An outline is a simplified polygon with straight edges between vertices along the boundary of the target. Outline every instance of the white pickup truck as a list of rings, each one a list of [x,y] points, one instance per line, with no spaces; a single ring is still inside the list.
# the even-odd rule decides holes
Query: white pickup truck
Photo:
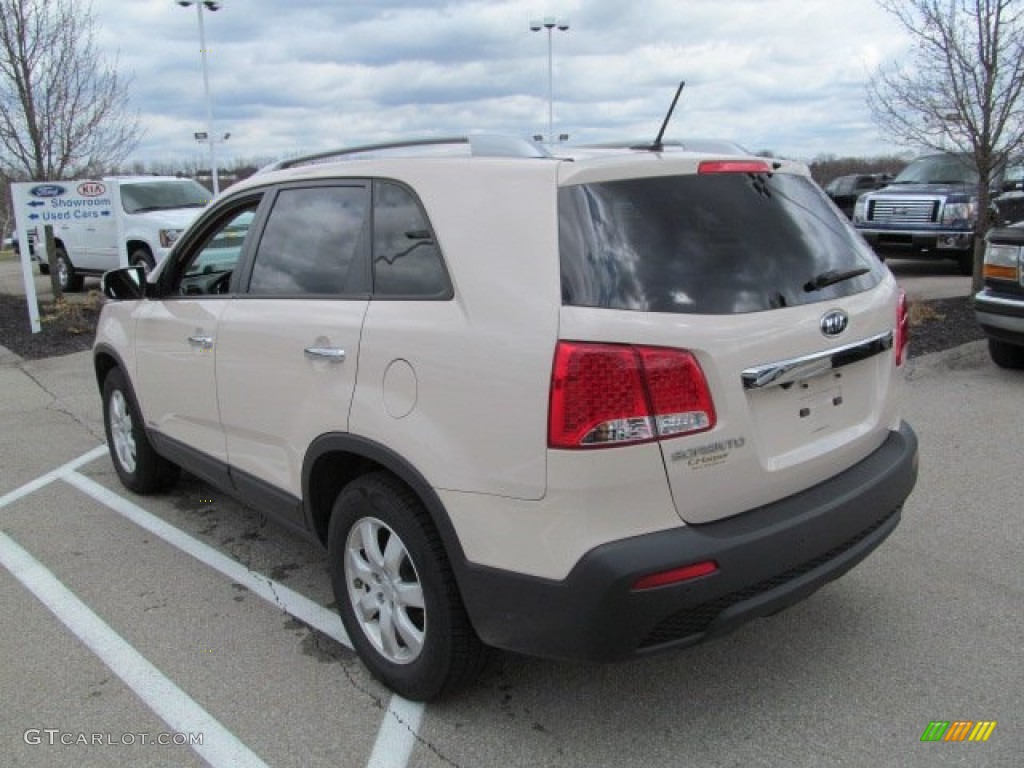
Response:
[[[123,233],[129,263],[151,269],[165,257],[173,243],[211,199],[211,193],[196,181],[168,176],[128,176],[81,182],[58,182],[54,189],[75,185],[80,189],[91,183],[96,190],[119,188],[120,205],[88,209],[89,218],[83,223],[87,213],[71,208],[71,200],[62,203],[67,211],[61,210],[63,195],[54,195],[41,210],[48,220],[38,223],[51,223],[54,229],[57,274],[62,290],[69,292],[81,290],[83,276],[99,275],[120,265],[118,231]],[[33,257],[40,261],[39,267],[42,274],[50,271],[42,248],[35,248]]]

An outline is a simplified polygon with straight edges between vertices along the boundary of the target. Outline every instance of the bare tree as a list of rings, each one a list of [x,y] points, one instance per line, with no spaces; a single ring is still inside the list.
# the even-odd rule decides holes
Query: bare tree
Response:
[[[90,3],[80,0],[0,0],[0,165],[5,176],[54,181],[88,173],[121,162],[137,145],[140,134],[138,115],[128,109],[127,83],[116,71],[116,61],[108,65],[97,52],[94,39],[95,18]]]
[[[897,19],[914,41],[910,62],[879,69],[868,85],[868,100],[877,124],[895,140],[932,149],[961,152],[972,157],[979,174],[974,274],[975,287],[980,289],[983,237],[989,226],[990,186],[997,172],[1024,143],[1024,4],[1019,0],[878,0],[880,6]]]

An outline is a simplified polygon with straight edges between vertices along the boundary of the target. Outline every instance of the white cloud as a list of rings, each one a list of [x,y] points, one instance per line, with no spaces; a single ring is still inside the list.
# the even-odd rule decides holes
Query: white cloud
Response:
[[[233,135],[222,151],[233,157],[263,157],[425,133],[446,135],[475,129],[529,135],[547,129],[547,33],[530,33],[529,20],[551,14],[569,18],[570,31],[553,33],[556,129],[582,141],[654,136],[679,80],[687,80],[687,90],[669,133],[732,139],[750,148],[806,158],[822,153],[874,155],[894,149],[875,134],[864,100],[864,85],[872,68],[904,51],[907,43],[894,23],[870,0],[688,0],[556,0],[438,3],[412,0],[341,2],[334,0],[223,0],[222,11],[204,14],[216,127]],[[192,158],[198,152],[191,133],[206,129],[196,14],[171,0],[94,0],[101,51],[134,76],[131,92],[148,132],[136,155],[140,159]]]

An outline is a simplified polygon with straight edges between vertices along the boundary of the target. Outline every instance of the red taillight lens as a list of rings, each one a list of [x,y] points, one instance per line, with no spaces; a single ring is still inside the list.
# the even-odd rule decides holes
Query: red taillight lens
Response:
[[[553,448],[587,448],[639,443],[669,436],[705,431],[715,424],[715,414],[712,399],[703,373],[692,354],[681,350],[561,341],[557,346],[552,374],[549,421],[549,446]]]
[[[715,422],[715,412],[709,389],[702,371],[693,355],[683,351],[659,348],[639,348],[658,435],[662,437],[704,431]]]
[[[699,164],[698,169],[698,174],[745,173],[769,173],[771,169],[768,164],[762,161],[732,160],[725,161],[704,161]]]
[[[572,448],[626,442],[640,442],[654,438],[653,426],[649,418],[638,356],[632,347],[594,344],[560,343],[557,348],[552,378],[549,424],[549,443],[551,447]]]
[[[909,342],[909,317],[906,296],[904,291],[901,287],[899,295],[894,345],[895,347],[895,363],[897,367],[902,365],[906,359],[907,349]]]
[[[643,590],[683,582],[714,573],[718,570],[717,562],[713,561],[705,561],[663,572],[646,575],[636,580],[633,585],[633,590]]]

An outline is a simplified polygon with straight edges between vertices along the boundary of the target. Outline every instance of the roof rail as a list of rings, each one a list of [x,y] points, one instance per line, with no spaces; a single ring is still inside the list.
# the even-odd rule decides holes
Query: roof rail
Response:
[[[275,162],[260,169],[259,173],[277,170],[357,159],[366,159],[374,157],[417,157],[450,156],[466,153],[474,157],[503,157],[548,158],[552,155],[534,141],[520,137],[498,134],[472,134],[467,136],[431,138],[384,143],[336,149]]]

